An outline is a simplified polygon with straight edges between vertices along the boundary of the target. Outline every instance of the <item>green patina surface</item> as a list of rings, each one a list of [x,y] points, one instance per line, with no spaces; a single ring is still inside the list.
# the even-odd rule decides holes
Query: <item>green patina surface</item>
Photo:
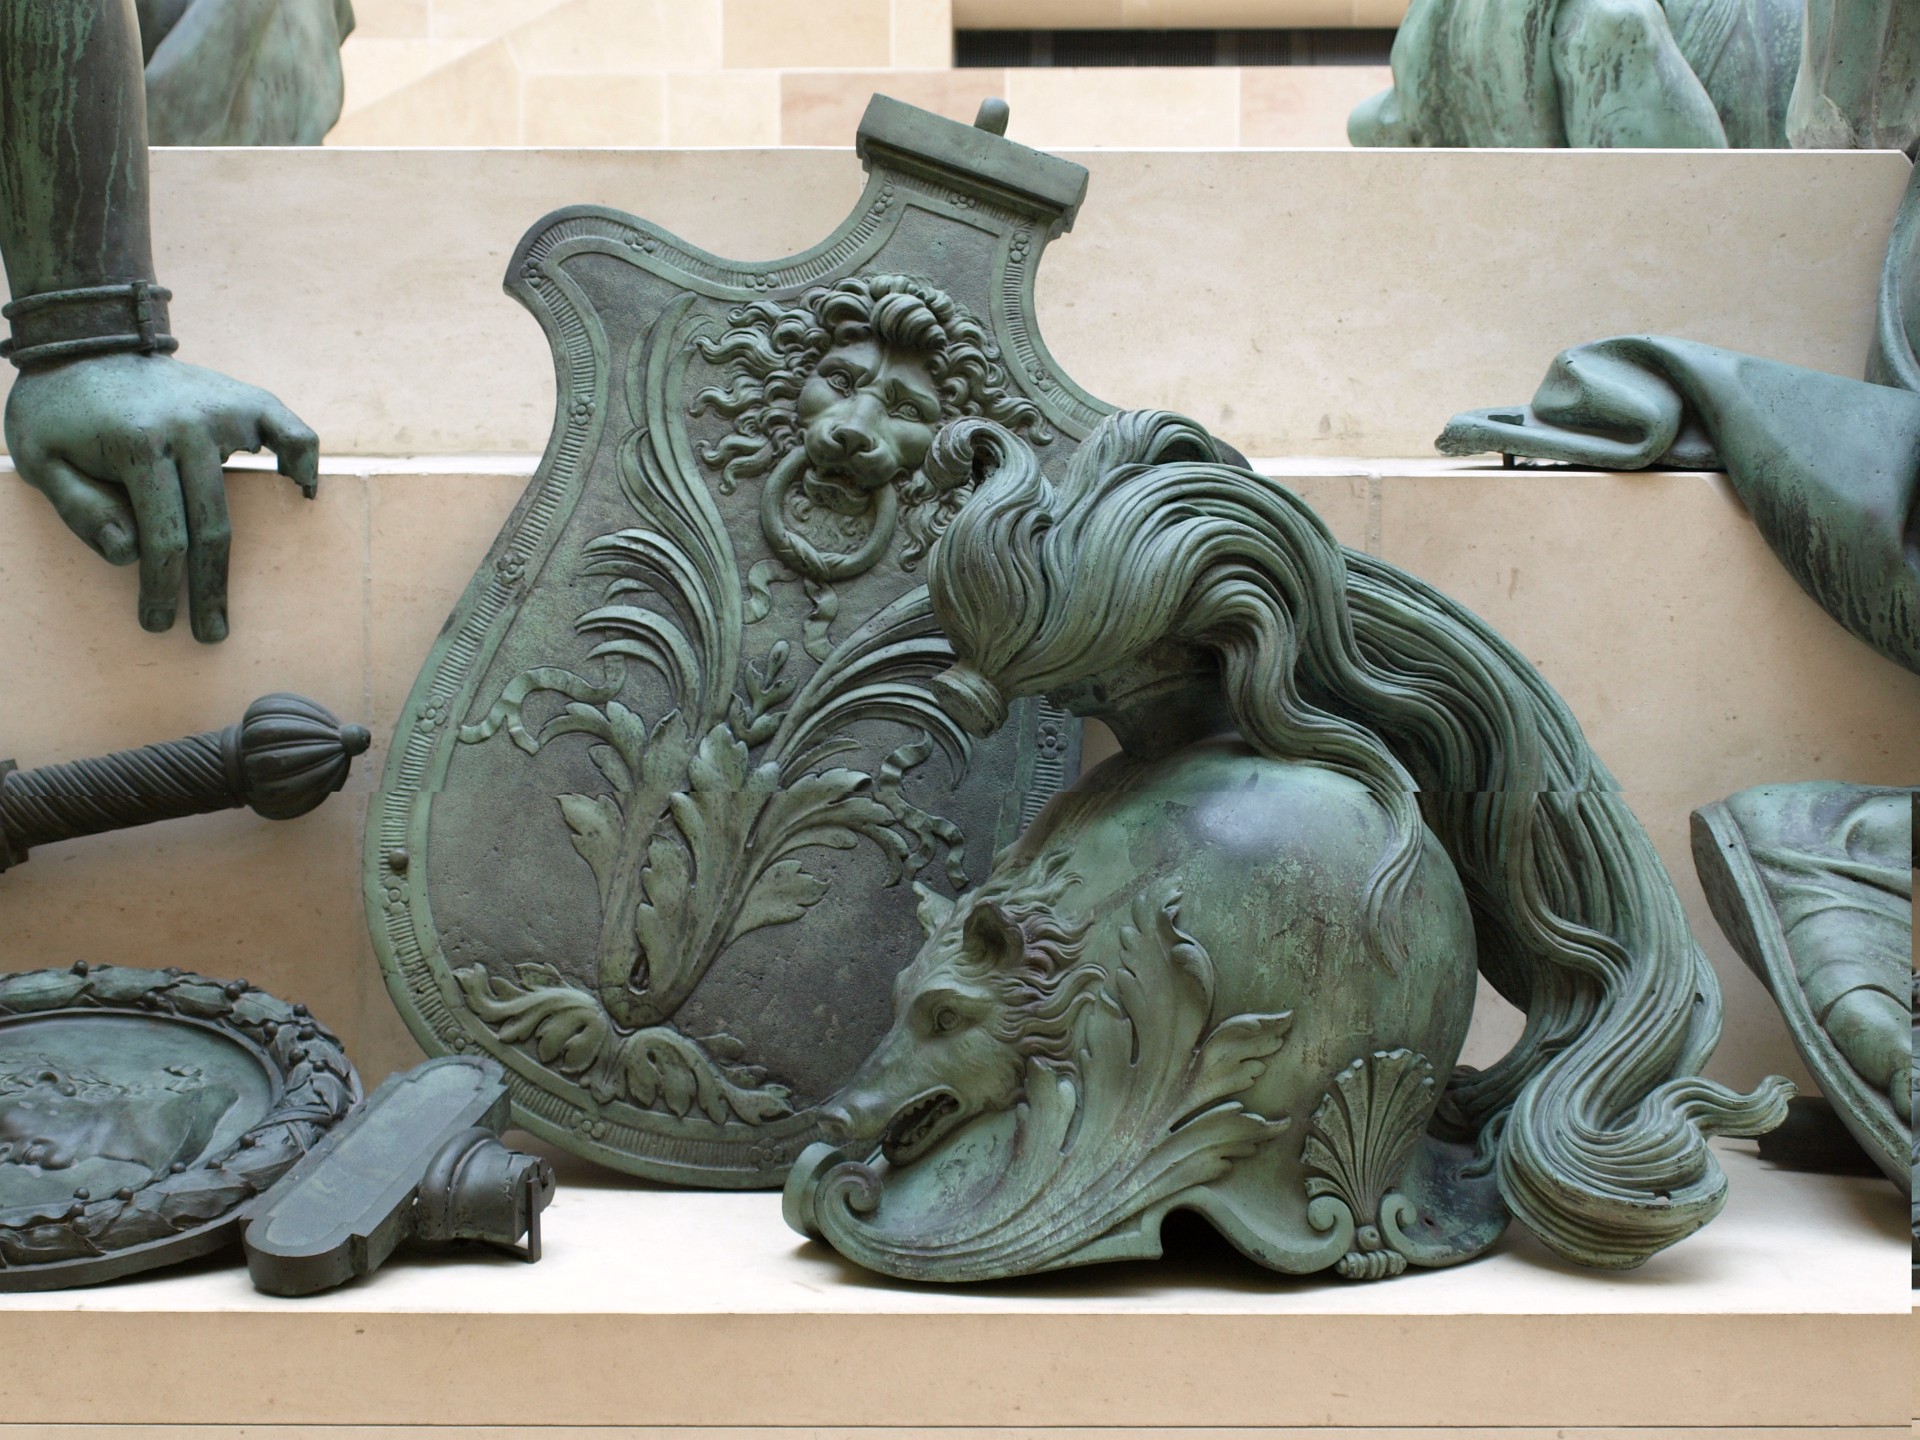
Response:
[[[300,1161],[360,1101],[359,1081],[338,1041],[307,1013],[239,981],[225,982],[191,974],[80,964],[69,970],[0,974],[0,1292],[91,1285],[205,1254],[231,1242],[249,1205]]]
[[[274,449],[284,472],[312,496],[317,484],[317,438],[274,396],[226,376],[172,359],[164,291],[155,290],[148,203],[148,115],[143,90],[140,20],[132,0],[0,0],[0,252],[14,304],[12,344],[20,373],[8,397],[3,423],[19,477],[47,496],[71,531],[111,564],[140,566],[139,621],[150,631],[172,627],[185,585],[195,637],[216,643],[228,634],[227,578],[232,535],[221,464],[235,450]],[[243,8],[220,0],[200,0],[176,20],[162,55]],[[249,10],[273,31],[307,3],[256,2]],[[270,42],[258,34],[243,46],[258,61]]]
[[[1915,171],[1889,241],[1867,381],[1849,379],[1669,337],[1618,337],[1576,347],[1557,357],[1530,405],[1454,416],[1437,443],[1448,454],[1493,451],[1614,470],[1666,465],[1723,469],[1773,552],[1811,598],[1848,631],[1906,669],[1920,673],[1920,363],[1920,171]],[[1912,811],[1909,790],[1821,783],[1762,785],[1694,813],[1696,864],[1720,925],[1777,1000],[1798,1048],[1848,1128],[1898,1185],[1911,1186],[1910,1021]]]
[[[1776,1078],[1744,1097],[1697,1077],[1719,1034],[1718,988],[1651,844],[1563,704],[1530,665],[1476,617],[1389,564],[1338,545],[1297,496],[1237,465],[1191,421],[1132,411],[1102,421],[1060,476],[1044,473],[1023,441],[987,420],[958,421],[935,441],[932,464],[977,482],[931,556],[930,599],[958,659],[933,685],[947,711],[976,734],[992,731],[1017,696],[1043,692],[1111,727],[1125,752],[1056,798],[979,888],[955,903],[925,896],[926,943],[895,989],[893,1028],[827,1110],[831,1138],[804,1154],[786,1188],[788,1222],[871,1268],[916,1279],[969,1280],[1159,1253],[1159,1222],[1172,1207],[1200,1211],[1249,1256],[1276,1269],[1373,1279],[1470,1258],[1494,1242],[1511,1212],[1563,1256],[1594,1267],[1629,1268],[1712,1219],[1725,1195],[1707,1136],[1761,1133],[1779,1120],[1791,1087]],[[1453,1071],[1472,1008],[1476,968],[1529,1016],[1521,1041],[1486,1072]]]
[[[1355,145],[1715,148],[1912,147],[1920,140],[1920,13],[1906,0],[1413,0],[1394,42],[1392,88],[1363,102],[1348,119]]]
[[[1772,994],[1799,1050],[1838,1117],[1879,1167],[1904,1190],[1911,1181],[1911,1088],[1914,1057],[1910,1047],[1913,922],[1913,790],[1820,781],[1757,786],[1694,812],[1692,851],[1714,915],[1738,953]]]
[[[1076,215],[1087,172],[992,134],[875,96],[857,136],[869,184],[842,227],[803,255],[740,263],[702,252],[635,217],[587,205],[548,215],[521,241],[506,281],[550,335],[559,400],[553,436],[524,500],[487,553],[407,700],[369,824],[365,877],[370,925],[396,1004],[428,1051],[488,1053],[507,1066],[519,1124],[591,1158],[656,1180],[729,1186],[775,1185],[822,1124],[819,1109],[886,1029],[889,989],[918,938],[913,881],[955,894],[985,879],[992,857],[1076,767],[1077,725],[1032,699],[996,738],[971,738],[935,703],[927,682],[952,660],[925,589],[928,550],[964,505],[973,480],[928,464],[941,423],[988,416],[1029,438],[1058,470],[1105,411],[1057,370],[1036,332],[1031,297],[1041,253]]]
[[[318,145],[338,119],[345,93],[339,47],[355,26],[351,0],[136,0],[144,58],[149,133],[157,145]]]

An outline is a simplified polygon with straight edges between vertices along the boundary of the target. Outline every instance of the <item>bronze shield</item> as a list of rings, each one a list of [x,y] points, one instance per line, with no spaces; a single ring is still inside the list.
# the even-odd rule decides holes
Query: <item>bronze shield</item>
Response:
[[[982,879],[992,856],[1077,769],[1078,722],[1035,701],[990,741],[970,742],[937,708],[925,684],[950,658],[927,607],[922,560],[971,482],[920,463],[937,425],[965,414],[988,414],[1028,436],[1052,471],[1106,409],[1058,373],[1033,324],[1033,274],[1042,248],[1069,226],[1086,184],[1081,167],[877,96],[858,133],[869,182],[852,216],[813,251],[764,265],[726,262],[617,211],[581,206],[547,216],[520,243],[505,284],[547,329],[557,370],[558,413],[543,461],[423,667],[401,720],[369,824],[364,880],[373,938],[395,1003],[429,1053],[487,1053],[507,1067],[519,1125],[592,1159],[657,1180],[738,1187],[775,1184],[817,1131],[813,1114],[889,1025],[892,977],[920,945],[915,884],[951,894]]]

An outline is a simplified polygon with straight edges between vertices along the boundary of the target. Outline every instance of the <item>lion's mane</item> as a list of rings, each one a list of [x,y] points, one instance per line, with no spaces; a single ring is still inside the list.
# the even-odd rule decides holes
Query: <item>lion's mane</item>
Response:
[[[745,303],[729,312],[729,327],[719,338],[701,337],[695,342],[705,360],[726,367],[726,384],[703,389],[692,403],[691,414],[716,413],[733,422],[733,433],[699,449],[703,462],[722,467],[721,490],[729,494],[743,481],[763,477],[802,440],[797,404],[801,390],[829,349],[870,339],[923,358],[942,400],[942,422],[968,416],[990,418],[1042,445],[1053,438],[1035,404],[1011,392],[998,347],[984,329],[940,289],[903,275],[855,277],[806,291],[794,305],[771,299]],[[903,562],[909,566],[926,552],[971,488],[940,483],[922,468],[899,486],[909,544]]]

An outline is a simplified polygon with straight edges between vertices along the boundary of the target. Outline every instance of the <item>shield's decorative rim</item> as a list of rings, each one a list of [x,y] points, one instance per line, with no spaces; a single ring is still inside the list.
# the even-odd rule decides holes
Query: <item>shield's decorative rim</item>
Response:
[[[158,971],[81,962],[67,970],[43,970],[0,975],[0,1023],[10,1027],[52,1018],[123,1016],[178,1024],[214,1032],[251,1054],[267,1077],[273,1097],[268,1113],[223,1150],[133,1191],[51,1207],[33,1206],[0,1213],[0,1292],[57,1289],[100,1283],[211,1252],[231,1240],[247,1204],[301,1159],[319,1138],[353,1111],[362,1097],[359,1078],[339,1041],[301,1005],[289,1004],[242,981],[222,981],[176,969]],[[38,1253],[44,1260],[10,1258]]]
[[[561,267],[582,252],[612,255],[704,297],[733,301],[796,297],[826,276],[853,271],[889,241],[910,204],[965,225],[991,219],[1004,234],[997,259],[1000,282],[989,318],[997,344],[1029,395],[1061,433],[1079,440],[1111,409],[1069,381],[1044,346],[1034,315],[1034,275],[1041,249],[1071,225],[1087,176],[1080,167],[876,95],[860,130],[859,148],[870,178],[851,215],[822,243],[786,259],[760,263],[725,261],[627,213],[593,204],[561,208],[535,224],[516,248],[503,283],[538,318],[555,358],[557,403],[553,430],[536,474],[490,551],[495,563],[477,570],[410,691],[367,823],[363,877],[370,932],[390,995],[408,1028],[429,1055],[484,1053],[501,1063],[513,1096],[515,1121],[532,1133],[611,1168],[667,1182],[741,1188],[778,1183],[774,1167],[791,1160],[811,1123],[806,1112],[759,1127],[763,1153],[750,1169],[739,1166],[737,1144],[670,1137],[681,1159],[636,1154],[639,1138],[670,1139],[663,1128],[630,1126],[580,1086],[540,1067],[472,1021],[450,975],[429,913],[423,863],[430,798],[445,775],[458,723],[526,595],[529,570],[547,554],[581,495],[585,461],[598,451],[614,384],[606,337],[592,305]],[[1063,783],[1077,744],[1051,742],[1069,718],[1040,705],[1021,733],[1020,771],[1031,779],[1021,811],[1023,825]],[[954,168],[960,159],[976,164],[983,143],[1003,162],[978,172]],[[926,153],[928,144],[946,152],[946,164]]]
[[[1756,973],[1777,1005],[1796,1049],[1847,1128],[1887,1176],[1905,1189],[1912,1186],[1911,1130],[1901,1130],[1891,1100],[1870,1086],[1839,1053],[1816,1019],[1793,969],[1786,937],[1744,835],[1724,801],[1695,810],[1696,821],[1711,838],[1721,874],[1711,878],[1700,865],[1702,884],[1711,898],[1718,884],[1730,887],[1744,917],[1747,943],[1733,947]],[[1725,922],[1716,903],[1716,918]]]

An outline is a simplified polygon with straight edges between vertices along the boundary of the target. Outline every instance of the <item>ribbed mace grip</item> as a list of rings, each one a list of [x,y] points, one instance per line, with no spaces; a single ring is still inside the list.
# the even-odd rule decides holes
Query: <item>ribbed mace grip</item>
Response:
[[[254,701],[238,724],[216,731],[91,759],[21,771],[10,761],[0,762],[0,872],[25,861],[31,848],[76,837],[244,806],[269,819],[285,820],[307,813],[344,786],[353,758],[368,749],[371,733],[360,725],[343,725],[323,706],[295,694],[271,694]]]

